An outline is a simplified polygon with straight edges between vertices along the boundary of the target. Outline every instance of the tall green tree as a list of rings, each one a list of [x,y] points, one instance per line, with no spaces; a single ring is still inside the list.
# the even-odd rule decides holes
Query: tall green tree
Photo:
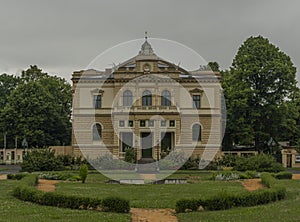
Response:
[[[17,87],[20,82],[20,78],[15,76],[6,74],[5,73],[0,75],[0,116],[3,111],[4,108],[12,91]],[[7,143],[6,146],[11,146],[13,141],[13,137],[12,139],[11,135],[7,135],[7,133],[5,130],[5,125],[2,119],[0,118],[0,147],[4,146],[4,136],[5,138],[6,136],[6,141],[10,141],[10,143]]]
[[[26,138],[29,146],[34,147],[40,147],[54,145],[66,145],[70,144],[71,136],[71,103],[72,97],[70,84],[63,79],[55,76],[50,76],[46,73],[44,73],[36,66],[31,66],[30,68],[22,72],[21,82],[16,89],[12,91],[1,114],[1,118],[6,132],[14,137],[19,137],[19,148],[23,139]]]
[[[233,142],[237,144],[250,144],[254,141],[255,147],[259,150],[264,150],[268,148],[267,142],[272,138],[276,140],[282,139],[282,132],[294,127],[296,123],[295,121],[296,111],[290,104],[297,89],[296,84],[296,69],[288,55],[281,51],[274,45],[270,43],[268,39],[259,36],[248,38],[240,47],[234,59],[231,67],[229,71],[223,73],[223,85],[227,108],[227,122],[226,137],[225,141],[229,144]],[[288,132],[289,136],[295,132]]]

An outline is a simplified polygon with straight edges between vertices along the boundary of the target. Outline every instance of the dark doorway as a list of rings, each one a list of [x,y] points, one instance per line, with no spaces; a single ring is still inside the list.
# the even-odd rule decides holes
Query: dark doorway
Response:
[[[172,150],[172,133],[170,132],[164,132],[166,133],[161,133],[161,151],[167,154],[168,153]]]
[[[142,145],[141,143],[142,147],[142,158],[152,158],[152,150],[153,142],[152,144],[153,138],[153,137],[152,133],[148,132],[144,132],[146,133],[141,133]]]

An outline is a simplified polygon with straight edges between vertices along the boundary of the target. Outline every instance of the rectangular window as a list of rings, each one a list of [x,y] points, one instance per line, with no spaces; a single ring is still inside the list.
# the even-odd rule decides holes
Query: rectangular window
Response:
[[[140,120],[140,127],[145,127],[146,125],[146,121],[144,120]]]
[[[200,95],[193,95],[193,108],[200,109]]]
[[[175,120],[170,120],[169,125],[171,127],[175,127]]]
[[[15,152],[13,150],[11,153],[11,160],[15,160]]]
[[[0,160],[4,160],[4,152],[2,150],[0,153]]]
[[[124,120],[120,120],[119,122],[119,126],[122,127],[126,126],[125,125],[125,124]]]
[[[125,152],[127,148],[133,147],[133,133],[129,132],[123,132],[121,133],[121,137],[122,147],[121,145],[122,152]]]
[[[101,98],[102,100],[101,95],[94,95],[94,108],[97,109],[101,108]]]
[[[149,120],[149,127],[154,127],[154,120]]]
[[[166,120],[161,120],[161,127],[165,127],[166,125]]]
[[[128,126],[131,127],[133,127],[133,121],[131,120],[128,121]]]

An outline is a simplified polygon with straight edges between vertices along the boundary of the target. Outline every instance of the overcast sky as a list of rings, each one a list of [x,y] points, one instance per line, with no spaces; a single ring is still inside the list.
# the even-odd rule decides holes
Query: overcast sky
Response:
[[[70,80],[73,71],[83,69],[98,55],[105,50],[122,42],[145,37],[143,32],[148,31],[150,37],[168,39],[179,42],[195,50],[207,61],[217,61],[224,70],[230,66],[239,46],[249,37],[260,35],[266,37],[274,44],[291,57],[298,70],[300,69],[300,25],[299,0],[289,0],[285,1],[279,0],[249,0],[245,1],[231,0],[216,1],[210,0],[201,1],[151,0],[146,1],[140,0],[53,0],[49,1],[35,0],[0,0],[0,73],[5,72],[11,74],[18,73],[22,70],[28,68],[30,64],[35,64],[50,74],[56,74]]]

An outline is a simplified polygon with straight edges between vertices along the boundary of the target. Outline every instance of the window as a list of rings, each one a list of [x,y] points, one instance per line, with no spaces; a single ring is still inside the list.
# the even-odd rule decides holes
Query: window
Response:
[[[4,152],[2,150],[0,153],[0,160],[4,160]]]
[[[132,92],[130,90],[126,90],[123,94],[123,106],[130,107],[132,106]]]
[[[171,127],[175,127],[175,120],[170,120],[169,125]]]
[[[147,90],[143,92],[142,97],[142,106],[152,106],[152,95],[150,91],[148,90]]]
[[[154,127],[154,120],[149,120],[149,127]]]
[[[128,126],[131,127],[133,127],[133,121],[131,120],[128,121]]]
[[[102,135],[102,128],[100,124],[98,123],[97,123],[93,125],[93,141],[101,141]]]
[[[201,126],[198,124],[194,124],[192,128],[192,140],[195,141],[201,141]]]
[[[101,95],[94,95],[94,108],[97,109],[101,108]]]
[[[200,109],[200,95],[193,95],[193,108]]]
[[[161,120],[161,126],[164,127],[166,126],[166,120]]]
[[[161,106],[170,106],[171,104],[171,95],[169,91],[168,90],[164,90],[162,93],[161,100]]]
[[[12,151],[11,154],[11,160],[15,160],[15,151]]]
[[[146,125],[146,121],[144,120],[140,120],[140,127],[145,127]]]
[[[121,152],[125,152],[127,148],[132,147],[133,147],[133,133],[129,132],[122,132],[121,135],[121,141],[122,143],[121,148]]]
[[[120,120],[119,122],[119,126],[122,127],[126,126],[125,125],[125,124],[124,120]]]

